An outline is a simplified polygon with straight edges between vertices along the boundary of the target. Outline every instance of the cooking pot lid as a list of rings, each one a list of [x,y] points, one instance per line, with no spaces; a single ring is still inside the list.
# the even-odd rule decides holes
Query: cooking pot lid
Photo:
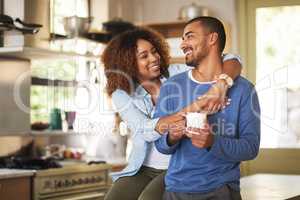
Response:
[[[114,37],[126,31],[132,30],[137,27],[133,24],[127,21],[124,21],[120,19],[116,19],[106,22],[103,23],[103,30],[99,32],[93,33],[88,33],[88,37],[91,39],[98,41],[98,42],[107,43]]]

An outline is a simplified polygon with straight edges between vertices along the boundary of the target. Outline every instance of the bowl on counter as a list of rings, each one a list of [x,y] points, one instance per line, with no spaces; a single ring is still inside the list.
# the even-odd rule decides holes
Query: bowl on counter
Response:
[[[39,122],[35,122],[31,124],[31,130],[35,130],[39,131],[48,129],[49,127],[49,123],[38,121]]]

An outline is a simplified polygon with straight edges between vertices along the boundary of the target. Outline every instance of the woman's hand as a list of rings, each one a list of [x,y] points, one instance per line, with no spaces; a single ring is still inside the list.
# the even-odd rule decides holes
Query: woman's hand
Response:
[[[230,103],[230,99],[228,99],[227,100],[226,95],[228,88],[228,86],[224,80],[217,80],[217,81],[209,90],[209,91],[202,96],[199,97],[198,100],[205,99],[202,103],[202,111],[209,113],[207,114],[211,114],[215,113],[224,108]]]
[[[194,102],[183,109],[182,112],[205,112],[209,114],[212,114],[217,112],[221,109],[225,108],[226,106],[230,104],[231,99],[227,99],[226,96],[226,92],[227,94],[228,87],[225,81],[223,80],[218,80],[209,90],[208,92],[201,96],[195,101]]]
[[[163,117],[160,118],[156,125],[155,129],[158,133],[163,134],[169,131],[176,132],[181,131],[183,126],[184,127],[185,127],[186,121],[185,116],[182,112],[178,112],[178,113],[171,115]]]
[[[185,135],[186,125],[185,121],[177,121],[176,123],[170,124],[168,131],[168,135],[167,142],[168,140],[168,145],[171,146],[175,144],[181,140]]]
[[[204,111],[210,114],[218,112],[218,111],[226,106],[230,104],[230,99],[226,99],[226,95],[228,88],[228,86],[225,80],[221,79],[217,79],[217,81],[210,89],[207,93],[202,96],[198,98],[198,100],[194,102],[190,105],[183,109],[184,112],[200,112]],[[241,64],[238,59],[230,59],[223,62],[223,71],[222,73],[226,74],[234,80],[235,80],[235,78],[241,74],[241,70],[242,68]]]

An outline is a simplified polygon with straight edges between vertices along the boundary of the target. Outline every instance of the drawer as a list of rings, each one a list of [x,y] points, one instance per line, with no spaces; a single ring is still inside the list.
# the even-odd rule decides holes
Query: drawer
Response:
[[[31,198],[30,182],[30,178],[28,177],[24,177],[20,178],[14,178],[4,179],[0,179],[0,197],[1,199],[14,200],[20,200],[20,197],[22,197],[22,200],[30,200]]]

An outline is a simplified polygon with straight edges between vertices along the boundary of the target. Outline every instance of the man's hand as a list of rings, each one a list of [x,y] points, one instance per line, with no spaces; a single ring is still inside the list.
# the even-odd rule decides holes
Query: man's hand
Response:
[[[175,144],[181,140],[184,136],[185,134],[185,130],[186,122],[184,121],[178,121],[178,122],[171,124],[170,123],[168,137],[167,139],[169,147]]]
[[[193,145],[198,148],[207,148],[212,146],[214,141],[214,137],[208,124],[207,125],[204,129],[192,128],[187,128],[186,131],[186,135],[190,138]]]

